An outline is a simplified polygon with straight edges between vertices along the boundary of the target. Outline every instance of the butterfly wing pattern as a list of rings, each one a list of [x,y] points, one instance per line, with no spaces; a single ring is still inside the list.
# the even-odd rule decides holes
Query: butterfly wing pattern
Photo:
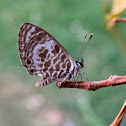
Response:
[[[79,63],[75,62],[68,52],[67,51],[57,40],[44,30],[34,25],[29,23],[26,23],[22,25],[19,32],[18,41],[18,45],[19,53],[21,60],[22,64],[27,68],[28,72],[32,75],[34,75],[42,77],[43,79],[39,85],[46,85],[56,81],[58,81],[65,78],[65,80],[69,80],[77,76],[78,72],[81,67]]]

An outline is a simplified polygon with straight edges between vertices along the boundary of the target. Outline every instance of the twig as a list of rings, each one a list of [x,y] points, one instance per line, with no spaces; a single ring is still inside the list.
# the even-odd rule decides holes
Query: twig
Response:
[[[126,23],[126,18],[114,18],[113,21],[115,23]]]
[[[120,125],[126,111],[126,101],[125,101],[119,113],[111,125],[108,126],[119,126]]]
[[[94,91],[100,88],[105,87],[111,86],[115,86],[123,84],[126,84],[126,76],[111,75],[109,78],[110,79],[98,81],[79,81],[75,82],[71,81],[66,81],[62,83],[58,82],[56,84],[58,88],[72,88],[85,89]]]

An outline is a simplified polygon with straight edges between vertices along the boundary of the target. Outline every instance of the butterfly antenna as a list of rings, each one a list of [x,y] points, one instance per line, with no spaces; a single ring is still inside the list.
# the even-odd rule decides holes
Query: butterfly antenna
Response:
[[[78,55],[79,55],[84,43],[87,36],[87,32],[85,35],[85,37],[79,49],[77,54],[77,58],[79,58]]]
[[[84,47],[85,48],[81,48],[80,53],[79,51],[78,58],[79,58],[82,52],[86,47],[93,36],[93,32],[90,36],[90,37],[88,41]],[[85,40],[85,39],[84,38],[84,40]]]

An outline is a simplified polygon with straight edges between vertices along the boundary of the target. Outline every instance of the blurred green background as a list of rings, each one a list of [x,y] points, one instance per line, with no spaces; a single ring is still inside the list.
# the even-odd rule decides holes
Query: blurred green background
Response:
[[[46,30],[60,42],[70,53],[76,61],[77,52],[84,38],[85,33],[88,33],[88,38],[92,32],[94,35],[92,39],[82,54],[85,64],[85,68],[81,71],[84,71],[90,81],[94,81],[106,79],[111,75],[125,75],[126,69],[126,24],[116,24],[115,31],[113,34],[105,29],[105,24],[104,1],[102,0],[28,0],[2,0],[0,3],[0,126],[93,126],[107,126],[112,123],[112,122],[117,115],[126,98],[126,87],[125,85],[103,88],[96,91],[90,91],[78,89],[58,89],[54,83],[44,87],[36,87],[35,84],[40,78],[39,77],[31,76],[24,67],[17,67],[21,64],[18,52],[17,41],[18,32],[22,24],[28,22],[36,25]],[[121,125],[126,125],[126,119],[124,118]],[[111,9],[111,0],[107,6]],[[125,12],[122,16],[126,16]]]

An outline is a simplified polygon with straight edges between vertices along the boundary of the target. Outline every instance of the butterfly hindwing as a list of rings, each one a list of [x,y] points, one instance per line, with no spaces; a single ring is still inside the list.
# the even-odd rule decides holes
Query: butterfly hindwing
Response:
[[[34,25],[28,23],[24,23],[26,24],[23,24],[19,32],[18,44],[20,57],[23,64],[26,67],[30,74],[44,77],[45,78],[50,77],[55,79],[56,80],[61,78],[64,74],[68,73],[75,67],[75,63],[73,59],[64,47],[48,33],[44,30]]]

